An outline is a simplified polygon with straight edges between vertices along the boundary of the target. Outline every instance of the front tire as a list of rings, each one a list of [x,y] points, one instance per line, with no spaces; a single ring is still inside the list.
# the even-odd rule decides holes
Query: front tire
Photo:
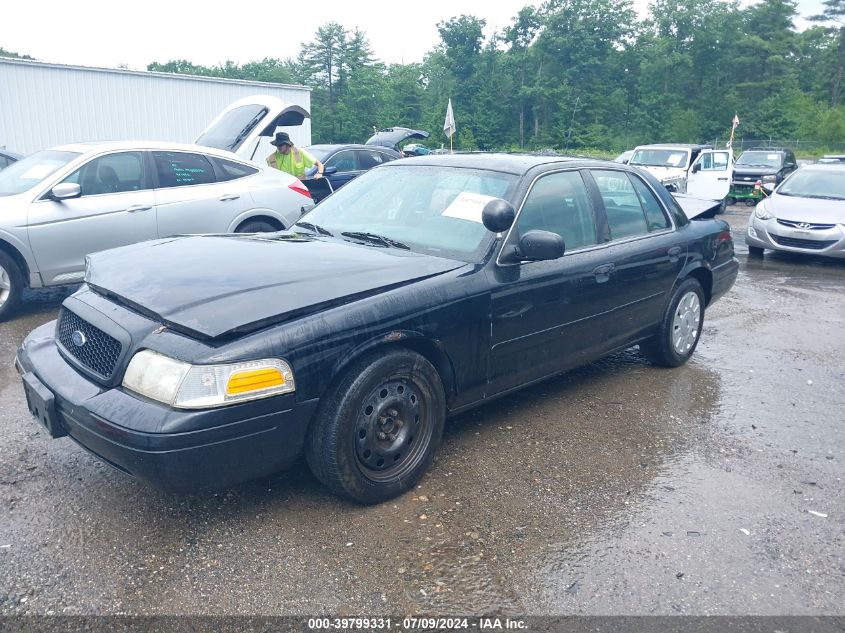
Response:
[[[352,365],[321,404],[310,427],[305,447],[307,463],[316,477],[335,493],[361,503],[369,504],[381,502],[399,495],[412,488],[430,466],[442,436],[445,420],[445,393],[439,374],[425,358],[408,349],[395,349],[370,354]]]
[[[748,245],[749,256],[751,257],[758,258],[762,258],[764,255],[764,248],[755,246]]]
[[[676,287],[674,291],[657,333],[654,337],[640,344],[641,353],[653,364],[666,367],[676,367],[682,365],[691,357],[697,346],[703,324],[705,298],[703,290],[698,280],[689,277]]]
[[[6,320],[17,308],[20,302],[23,286],[23,277],[18,266],[12,258],[5,251],[0,251],[0,322]]]

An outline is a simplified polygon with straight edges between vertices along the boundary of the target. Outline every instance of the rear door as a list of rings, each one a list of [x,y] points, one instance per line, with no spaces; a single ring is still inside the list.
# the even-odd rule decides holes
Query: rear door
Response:
[[[199,153],[164,150],[149,152],[156,179],[155,199],[158,236],[165,237],[180,234],[211,233],[226,233],[232,221],[247,207],[248,199],[244,179],[250,177],[231,178],[225,173],[217,175],[212,157]],[[245,167],[256,172],[255,168]]]
[[[603,313],[603,351],[614,349],[647,333],[661,318],[671,289],[686,260],[686,246],[679,244],[671,219],[653,191],[640,177],[622,170],[602,169],[590,169],[588,182],[601,199],[600,207],[606,220],[609,240],[606,244],[606,258],[611,264],[607,273],[606,292],[599,297],[600,305],[596,308]]]
[[[694,161],[689,173],[686,194],[705,199],[720,200],[727,196],[730,189],[733,170],[733,155],[730,149],[724,150],[704,150]]]
[[[106,154],[93,158],[60,182],[80,184],[81,194],[78,198],[55,201],[42,197],[31,204],[28,221],[28,232],[31,246],[45,285],[71,283],[83,280],[86,255],[98,251],[156,238],[155,196],[151,184],[150,174],[141,151],[126,151]]]

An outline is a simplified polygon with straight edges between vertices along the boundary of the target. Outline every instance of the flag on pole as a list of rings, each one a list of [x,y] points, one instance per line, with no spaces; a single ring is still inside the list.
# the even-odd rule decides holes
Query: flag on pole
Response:
[[[732,143],[733,145],[735,131],[740,122],[737,114],[736,113],[732,121],[732,127],[731,131],[730,138],[727,145],[728,148],[732,148]]]
[[[455,132],[456,128],[453,112],[451,101],[449,98],[443,130],[445,135],[451,139]]]

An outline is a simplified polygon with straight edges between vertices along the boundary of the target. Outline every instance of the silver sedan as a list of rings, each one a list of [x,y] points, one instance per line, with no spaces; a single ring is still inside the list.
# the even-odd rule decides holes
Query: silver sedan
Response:
[[[163,143],[114,142],[62,146],[32,154],[0,172],[0,320],[4,319],[20,300],[22,289],[78,283],[84,278],[86,254],[137,242],[180,234],[272,231],[287,228],[314,205],[309,192],[298,179],[274,169],[245,161],[233,153],[200,146]]]
[[[845,165],[818,164],[802,167],[784,180],[769,196],[759,203],[750,217],[747,228],[746,239],[750,256],[761,257],[766,249],[841,258],[845,258]]]

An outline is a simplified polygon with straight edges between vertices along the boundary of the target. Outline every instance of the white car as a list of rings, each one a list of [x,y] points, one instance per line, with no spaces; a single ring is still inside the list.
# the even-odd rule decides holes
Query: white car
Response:
[[[24,287],[36,288],[77,283],[84,279],[86,254],[128,244],[180,234],[275,231],[289,227],[314,205],[308,189],[293,176],[250,161],[243,155],[255,152],[262,137],[272,136],[278,124],[300,125],[307,112],[271,97],[236,101],[197,140],[225,149],[158,142],[114,142],[66,145],[32,154],[0,172],[0,321],[16,307]]]
[[[724,201],[730,190],[734,159],[731,149],[715,149],[711,146],[687,144],[657,144],[639,146],[635,149],[628,163],[651,173],[673,192],[684,193],[703,199]]]

